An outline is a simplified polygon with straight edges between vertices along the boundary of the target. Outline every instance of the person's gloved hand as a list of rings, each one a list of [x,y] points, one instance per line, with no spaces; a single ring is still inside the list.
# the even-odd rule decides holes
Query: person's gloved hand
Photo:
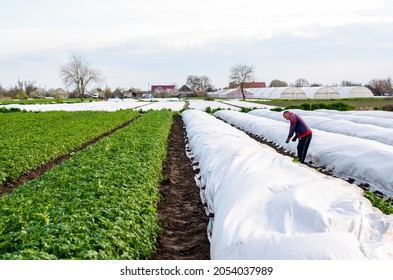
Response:
[[[289,143],[290,139],[291,138],[287,138],[285,142],[288,143]]]

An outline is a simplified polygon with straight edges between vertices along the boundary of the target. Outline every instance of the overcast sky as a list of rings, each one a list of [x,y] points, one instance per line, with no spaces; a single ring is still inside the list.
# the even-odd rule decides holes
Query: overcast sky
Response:
[[[228,86],[229,69],[240,62],[255,66],[255,80],[269,83],[274,79],[284,80],[289,84],[302,77],[312,82],[328,85],[345,80],[365,84],[373,78],[384,79],[393,75],[393,0],[331,0],[327,1],[297,0],[152,0],[0,0],[0,83],[4,87],[15,85],[18,80],[36,81],[36,85],[49,88],[62,86],[58,68],[68,62],[72,55],[80,55],[101,71],[108,86],[128,88],[132,86],[145,90],[152,84],[184,84],[188,75],[207,75],[217,88]]]

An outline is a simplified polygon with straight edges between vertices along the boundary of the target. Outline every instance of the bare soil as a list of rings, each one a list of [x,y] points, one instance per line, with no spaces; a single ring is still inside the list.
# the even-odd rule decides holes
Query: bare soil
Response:
[[[167,156],[167,160],[163,168],[164,176],[167,178],[161,182],[160,189],[163,198],[159,204],[158,210],[160,221],[164,231],[158,238],[158,251],[150,259],[161,260],[203,260],[210,259],[210,245],[207,236],[207,226],[209,218],[206,215],[200,198],[199,191],[194,179],[195,174],[192,167],[190,159],[186,156],[183,122],[181,116],[175,115],[168,142]]]

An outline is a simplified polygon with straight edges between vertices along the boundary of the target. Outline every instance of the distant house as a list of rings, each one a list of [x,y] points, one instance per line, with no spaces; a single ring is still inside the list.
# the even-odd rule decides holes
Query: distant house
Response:
[[[252,81],[254,82],[246,82],[243,84],[243,88],[266,88],[266,83],[264,82],[256,82]]]
[[[197,95],[195,91],[190,88],[186,85],[184,85],[178,89],[178,95],[184,97],[196,97]]]
[[[151,92],[162,91],[174,91],[176,86],[177,85],[152,85],[151,88]]]
[[[257,82],[254,81],[250,82],[244,82],[243,84],[243,88],[266,88],[266,83],[264,82]],[[231,82],[228,88],[232,89],[233,88],[237,88],[240,86],[237,83]]]
[[[125,91],[123,91],[123,98],[141,98],[142,96],[142,91],[139,90],[134,88],[130,88],[129,90]]]
[[[177,94],[176,89],[176,85],[152,85],[151,88],[151,92],[154,96],[155,97],[167,97],[174,96]]]

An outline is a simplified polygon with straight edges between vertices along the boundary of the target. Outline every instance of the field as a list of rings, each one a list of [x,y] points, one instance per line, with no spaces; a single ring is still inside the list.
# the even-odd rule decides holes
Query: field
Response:
[[[390,192],[393,180],[382,165],[368,171],[370,165],[361,166],[371,158],[367,149],[379,141],[372,153],[381,157],[389,156],[390,148],[379,151],[381,147],[390,146],[390,127],[371,130],[365,135],[346,135],[354,145],[359,142],[366,155],[357,154],[357,162],[343,151],[357,151],[344,146],[347,140],[330,139],[326,131],[318,133],[317,123],[312,125],[315,135],[310,151],[310,164],[301,165],[292,162],[293,146],[283,147],[288,123],[257,115],[258,111],[267,114],[276,114],[268,110],[254,110],[248,114],[237,112],[249,108],[265,108],[260,104],[240,101],[166,100],[161,102],[96,102],[87,105],[86,110],[99,110],[74,112],[56,111],[45,112],[44,104],[41,112],[18,112],[0,113],[5,129],[1,131],[0,145],[10,150],[0,158],[4,163],[0,202],[0,259],[242,259],[246,258],[311,259],[386,259],[389,246],[393,246],[388,233],[393,224],[391,215],[384,215],[365,198],[361,186],[385,194]],[[53,167],[24,182],[17,182],[21,177],[53,162]],[[342,146],[338,161],[330,160],[328,155],[335,155],[337,146]],[[344,113],[350,123],[357,119],[357,115]],[[382,126],[389,115],[378,117],[378,124]],[[385,229],[371,227],[372,224],[386,224]],[[188,108],[181,115],[162,108],[178,111]],[[262,248],[264,243],[270,249],[256,251],[252,248]],[[311,246],[315,244],[329,244],[329,248]],[[362,120],[373,121],[374,117],[362,116]],[[67,156],[60,164],[54,161],[63,156]],[[359,130],[349,128],[339,134]],[[380,162],[390,162],[390,158],[380,158]],[[375,205],[381,202],[373,196],[372,200]],[[214,116],[207,114],[205,110],[215,112]],[[372,229],[373,240],[367,239]],[[110,112],[102,112],[104,104]],[[334,142],[336,147],[324,146]],[[363,253],[352,248],[362,248]],[[221,107],[229,110],[217,111]]]
[[[10,182],[31,171],[59,157],[70,153],[84,144],[105,133],[133,119],[137,114],[131,111],[118,111],[113,113],[101,112],[76,112],[72,113],[57,111],[55,112],[43,112],[37,113],[17,112],[0,114],[0,124],[1,130],[0,147],[2,151],[0,158],[0,184]]]

